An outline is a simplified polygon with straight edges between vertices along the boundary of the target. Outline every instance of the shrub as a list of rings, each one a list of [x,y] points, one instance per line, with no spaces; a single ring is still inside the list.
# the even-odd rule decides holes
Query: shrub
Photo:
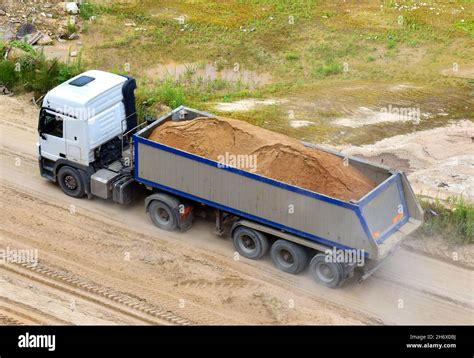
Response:
[[[15,65],[13,62],[6,60],[0,60],[0,84],[7,87],[9,89],[13,89],[13,87],[17,84],[18,80],[17,72],[15,70]]]
[[[430,236],[439,235],[449,240],[459,243],[474,243],[474,205],[466,201],[461,197],[449,199],[447,205],[437,200],[433,202],[422,200],[421,204],[425,212],[425,219],[420,231],[421,235]]]

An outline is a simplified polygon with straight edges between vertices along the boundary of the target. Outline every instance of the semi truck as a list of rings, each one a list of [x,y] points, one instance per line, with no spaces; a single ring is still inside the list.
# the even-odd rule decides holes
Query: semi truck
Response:
[[[214,118],[213,114],[181,106],[158,118],[148,117],[138,123],[135,101],[136,81],[130,77],[95,70],[91,70],[72,78],[48,92],[44,98],[40,112],[38,129],[39,168],[42,177],[59,184],[64,193],[75,198],[96,197],[126,205],[135,200],[140,192],[145,192],[144,208],[154,225],[163,230],[188,230],[197,216],[203,212],[214,215],[216,234],[229,234],[239,257],[256,260],[269,253],[275,266],[286,273],[295,274],[307,269],[316,281],[330,288],[337,288],[357,273],[360,282],[374,273],[405,237],[418,228],[422,223],[423,213],[404,172],[343,154],[318,145],[303,143],[308,147],[328,152],[346,161],[376,183],[376,187],[357,201],[345,201],[228,165],[148,139],[152,131],[168,121],[185,121],[200,117]]]

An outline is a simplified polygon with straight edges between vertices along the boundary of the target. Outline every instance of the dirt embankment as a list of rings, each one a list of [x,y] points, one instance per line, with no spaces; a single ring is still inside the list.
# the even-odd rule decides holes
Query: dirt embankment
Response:
[[[452,196],[462,196],[467,200],[474,203],[474,124],[471,120],[461,120],[446,126],[387,138],[370,145],[341,147],[337,148],[347,155],[354,155],[395,168],[405,171],[416,194],[432,198],[446,199]]]
[[[320,193],[347,201],[359,199],[375,187],[375,183],[365,176],[355,168],[347,164],[339,157],[322,151],[307,147],[298,141],[287,136],[269,131],[235,119],[219,117],[220,118],[197,118],[193,120],[182,122],[167,122],[154,130],[149,139],[193,153],[204,157],[222,162],[229,159],[235,163],[222,163],[253,171],[264,176]],[[255,159],[246,161],[255,164],[250,168],[242,168],[239,164],[245,162],[238,159],[243,157]]]

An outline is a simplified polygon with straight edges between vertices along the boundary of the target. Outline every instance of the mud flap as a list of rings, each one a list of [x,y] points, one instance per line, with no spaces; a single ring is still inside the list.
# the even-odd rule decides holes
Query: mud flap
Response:
[[[193,218],[194,220],[193,208],[190,204],[180,203],[179,205],[173,208],[173,211],[177,220],[178,229],[182,232],[189,230],[192,226]]]

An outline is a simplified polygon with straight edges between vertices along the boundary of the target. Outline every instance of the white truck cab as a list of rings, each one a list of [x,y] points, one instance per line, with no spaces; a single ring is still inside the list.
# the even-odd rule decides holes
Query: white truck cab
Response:
[[[72,168],[74,174],[78,174],[83,177],[83,187],[78,194],[89,193],[88,177],[108,164],[121,158],[124,140],[123,134],[132,130],[137,125],[134,92],[136,85],[135,80],[129,77],[96,70],[92,70],[83,73],[61,84],[47,93],[44,99],[40,113],[38,129],[39,135],[39,163],[42,176],[54,181],[58,181],[59,170],[65,166]],[[69,184],[76,182],[81,179],[69,177]]]

